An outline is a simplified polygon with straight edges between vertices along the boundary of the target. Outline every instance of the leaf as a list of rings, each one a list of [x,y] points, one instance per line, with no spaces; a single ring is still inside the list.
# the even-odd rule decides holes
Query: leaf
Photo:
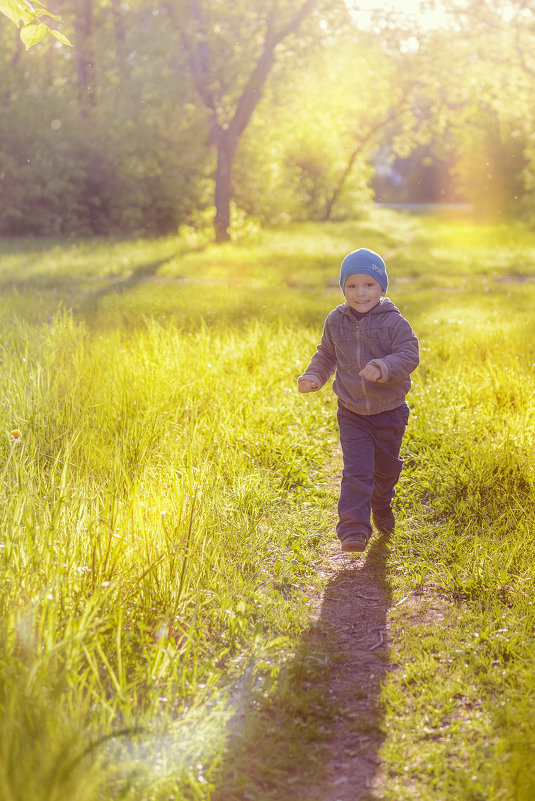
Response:
[[[27,50],[33,45],[41,41],[49,30],[47,26],[39,22],[32,22],[22,27],[20,31],[20,37]]]
[[[37,16],[45,16],[56,20],[61,21],[61,16],[59,16],[50,12],[43,7],[39,7],[34,16],[37,18]]]
[[[64,45],[71,46],[69,40],[62,34],[50,28],[38,18],[43,16],[60,21],[60,17],[50,12],[39,2],[30,3],[30,0],[0,0],[0,13],[6,16],[17,26],[22,25],[20,36],[27,50],[33,45],[41,41],[46,34],[50,33]]]
[[[50,29],[50,33],[63,44],[67,46],[72,46],[71,42],[62,34],[58,31],[56,30]]]
[[[17,25],[21,23],[27,23],[35,18],[35,14],[28,4],[19,2],[16,0],[0,0],[0,11]]]

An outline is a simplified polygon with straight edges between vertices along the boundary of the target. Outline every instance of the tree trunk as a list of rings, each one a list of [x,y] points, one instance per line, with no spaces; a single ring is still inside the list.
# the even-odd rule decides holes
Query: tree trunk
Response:
[[[214,221],[214,234],[217,242],[229,241],[231,185],[232,164],[239,141],[261,97],[264,84],[274,63],[274,54],[277,47],[284,39],[296,31],[316,4],[318,0],[304,0],[287,23],[278,30],[273,30],[271,14],[267,20],[263,48],[236,103],[233,115],[227,127],[223,127],[219,108],[221,104],[214,94],[210,56],[208,28],[200,0],[189,0],[191,19],[196,36],[188,35],[180,17],[176,14],[172,3],[163,1],[169,15],[179,31],[183,48],[188,55],[189,68],[198,94],[210,114],[213,133],[210,142],[215,143],[217,150],[217,160],[215,194],[216,215]]]
[[[230,241],[230,213],[232,166],[237,143],[232,141],[228,130],[222,130],[217,140],[217,163],[215,185],[215,195],[214,199],[216,211],[214,222],[215,241],[219,243]]]
[[[274,46],[266,46],[249,78],[237,103],[233,117],[227,128],[223,128],[215,122],[214,127],[215,132],[213,136],[216,142],[217,150],[217,164],[214,200],[216,211],[214,222],[214,230],[216,242],[222,242],[229,241],[231,186],[233,160],[242,134],[246,127],[262,95],[262,88],[274,62]]]
[[[355,161],[363,146],[358,145],[352,152],[337,184],[327,201],[321,220],[324,222],[330,221],[333,208],[339,197],[345,185],[347,179],[353,167]]]

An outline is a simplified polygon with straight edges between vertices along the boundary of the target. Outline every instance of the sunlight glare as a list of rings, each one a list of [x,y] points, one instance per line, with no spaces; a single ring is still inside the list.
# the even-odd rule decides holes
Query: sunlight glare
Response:
[[[381,0],[346,0],[352,16],[360,28],[370,29],[374,26],[373,17],[374,13],[381,11],[385,13],[390,13],[401,22],[412,24],[419,30],[430,30],[439,28],[446,24],[447,16],[442,0],[431,2],[427,0],[390,0],[386,3]]]

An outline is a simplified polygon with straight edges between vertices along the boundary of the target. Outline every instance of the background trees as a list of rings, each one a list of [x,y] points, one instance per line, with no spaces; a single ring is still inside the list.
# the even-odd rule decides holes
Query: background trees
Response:
[[[199,97],[207,111],[211,129],[209,143],[215,146],[217,153],[215,177],[215,231],[218,242],[229,237],[232,170],[235,155],[241,138],[261,98],[265,83],[273,67],[277,51],[289,37],[295,36],[304,22],[319,5],[318,0],[302,0],[297,4],[293,2],[251,3],[247,0],[237,1],[231,5],[199,0],[190,0],[185,4],[166,3],[166,8],[179,34],[182,48],[186,55],[191,79]]]
[[[535,74],[535,0],[458,0],[438,28],[416,31],[398,19],[377,17],[373,30],[360,30],[342,0],[251,0],[229,4],[216,0],[134,0],[127,6],[120,0],[54,0],[49,9],[63,17],[63,29],[76,47],[68,48],[50,36],[24,53],[16,28],[0,17],[0,234],[102,234],[143,231],[159,234],[175,231],[181,223],[195,223],[199,213],[216,206],[215,227],[220,240],[228,234],[230,201],[265,222],[293,219],[335,219],[356,215],[373,197],[372,184],[383,200],[466,200],[482,215],[532,215],[534,208],[535,145],[532,102]]]

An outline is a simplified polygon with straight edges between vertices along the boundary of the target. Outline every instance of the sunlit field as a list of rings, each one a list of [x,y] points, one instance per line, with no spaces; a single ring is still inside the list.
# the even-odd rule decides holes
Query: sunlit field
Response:
[[[404,447],[405,467],[398,493],[398,527],[388,546],[386,577],[395,603],[418,597],[440,609],[440,621],[408,613],[408,601],[393,608],[394,637],[381,702],[383,785],[380,798],[452,801],[529,801],[535,796],[535,643],[535,527],[534,477],[535,449],[535,234],[518,225],[475,226],[465,220],[405,216],[377,210],[357,223],[303,224],[263,232],[248,230],[233,244],[217,246],[192,231],[154,241],[5,239],[0,242],[0,505],[0,798],[16,801],[93,801],[97,799],[222,801],[314,798],[313,787],[325,767],[321,755],[333,722],[328,697],[302,690],[321,678],[322,662],[306,644],[312,613],[310,598],[321,589],[318,569],[333,546],[337,491],[335,400],[329,388],[313,395],[299,396],[295,385],[318,341],[325,314],[343,299],[337,283],[340,259],[356,246],[372,247],[385,257],[390,277],[389,294],[421,338],[422,360],[409,398],[412,412]],[[265,736],[267,749],[248,764],[235,740]],[[306,792],[294,779],[307,775]]]

